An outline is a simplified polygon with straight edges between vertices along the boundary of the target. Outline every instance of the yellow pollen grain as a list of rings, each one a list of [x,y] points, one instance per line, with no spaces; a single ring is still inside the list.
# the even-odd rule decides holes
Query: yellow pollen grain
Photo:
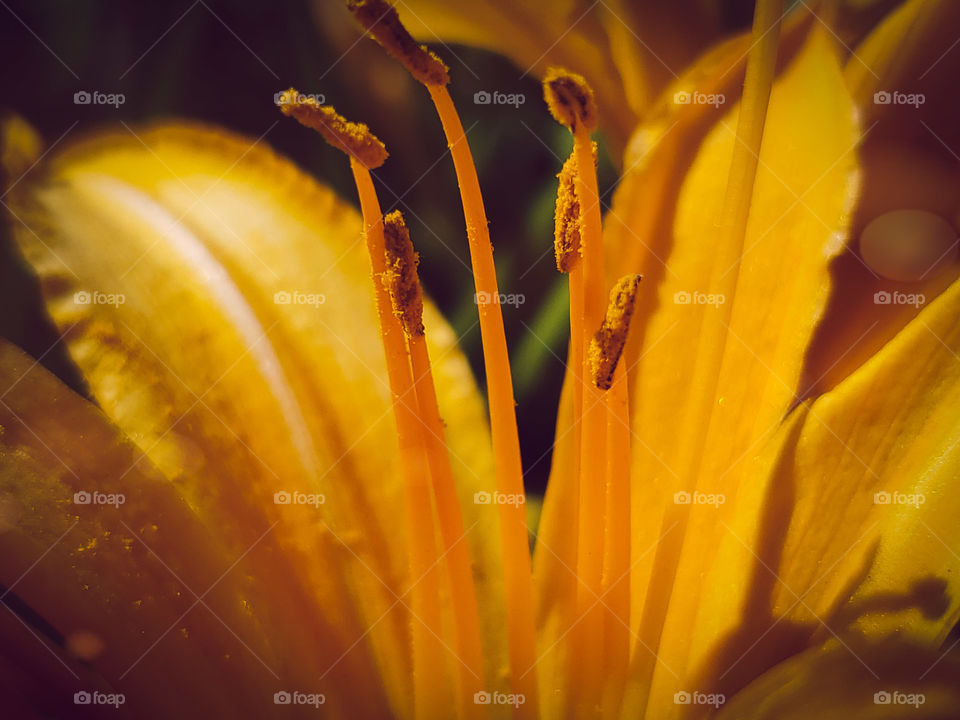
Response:
[[[437,56],[423,45],[416,42],[402,24],[395,8],[385,0],[347,0],[347,6],[358,21],[368,32],[390,55],[396,59],[420,82],[427,86],[448,84],[450,79],[447,65]]]
[[[303,125],[319,132],[329,144],[355,158],[368,169],[378,168],[385,162],[388,156],[385,146],[370,130],[366,124],[349,122],[336,112],[333,107],[322,105],[313,97],[301,95],[295,88],[290,88],[281,94],[278,103],[280,109],[283,114],[294,118]]]
[[[598,113],[593,91],[583,76],[559,67],[549,68],[543,81],[544,98],[553,117],[572,131],[581,123],[588,131],[593,131],[598,125]]]
[[[590,360],[596,385],[603,390],[609,390],[612,384],[615,370],[626,341],[630,322],[634,310],[637,292],[641,275],[627,275],[620,279],[611,292],[609,305],[601,327],[591,342],[590,351]]]
[[[417,270],[419,255],[414,251],[409,232],[401,213],[395,210],[384,217],[384,229],[386,260],[386,269],[384,275],[384,281],[391,298],[394,314],[399,319],[407,338],[424,335],[422,294]]]

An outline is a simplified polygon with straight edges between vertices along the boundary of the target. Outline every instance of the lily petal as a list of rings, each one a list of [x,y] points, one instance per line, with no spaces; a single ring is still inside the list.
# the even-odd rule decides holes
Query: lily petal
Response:
[[[832,641],[811,649],[777,666],[757,679],[723,706],[715,717],[719,720],[789,720],[814,717],[829,720],[840,720],[853,717],[866,720],[897,720],[901,718],[946,718],[955,716],[957,704],[960,700],[956,679],[960,666],[956,657],[894,638],[889,638],[880,642],[849,641]]]
[[[799,54],[774,85],[765,127],[760,160],[740,267],[715,268],[718,251],[704,249],[717,241],[716,218],[720,216],[730,158],[735,146],[735,109],[708,134],[680,192],[667,270],[658,288],[658,306],[647,322],[634,380],[636,386],[633,515],[633,615],[638,634],[633,682],[625,713],[642,714],[648,687],[650,712],[665,706],[711,649],[713,641],[740,618],[739,578],[750,565],[751,555],[730,535],[729,526],[741,537],[752,537],[759,514],[745,510],[764,499],[748,479],[764,470],[753,461],[765,443],[769,442],[794,400],[804,352],[825,304],[830,287],[828,262],[842,247],[856,189],[856,150],[859,134],[837,59],[821,29],[814,27]],[[700,346],[702,325],[714,321],[720,303],[733,303],[722,354]],[[701,397],[712,389],[693,386],[688,379],[704,372],[695,368],[709,357],[723,358],[715,369],[716,396]],[[713,297],[713,285],[730,273],[738,273],[733,297]],[[721,578],[725,590],[714,603],[700,603],[703,593],[716,593],[713,577]],[[617,202],[640,204],[647,199],[621,195]],[[698,504],[697,498],[712,498],[716,504]],[[829,119],[820,109],[831,107]]]
[[[361,640],[373,653],[397,714],[409,711],[408,617],[403,600],[412,580],[407,576],[395,435],[358,214],[292,166],[253,141],[200,127],[161,126],[95,135],[47,161],[11,192],[15,238],[40,279],[49,311],[98,404],[176,486],[207,524],[218,526],[231,547],[242,553],[269,527],[277,558],[283,557],[302,608],[329,617],[346,647]],[[493,490],[484,409],[452,333],[430,306],[426,318],[439,395],[476,573],[482,608],[501,608],[497,549],[482,541],[495,518],[473,504],[474,491]],[[325,500],[319,508],[278,504],[276,493],[298,493]],[[499,643],[498,617],[485,617],[483,629]],[[486,656],[499,669],[496,646]]]
[[[265,541],[244,555],[235,555],[216,528],[202,523],[172,485],[92,404],[73,393],[32,359],[4,341],[0,343],[0,547],[0,582],[2,586],[2,664],[29,669],[30,683],[12,683],[3,699],[6,710],[11,697],[36,710],[72,716],[74,691],[124,693],[123,716],[149,718],[267,715],[273,710],[273,693],[286,687],[315,688],[316,673],[335,658],[335,648],[318,643],[308,655],[297,654],[297,635],[331,640],[331,630],[320,617],[298,627],[304,619],[284,589],[271,587],[261,565],[274,561]],[[341,715],[354,700],[344,686],[329,688],[330,711]],[[363,705],[365,713],[386,709],[386,697],[370,689]],[[374,671],[370,657],[351,669]],[[115,502],[99,502],[94,491]]]

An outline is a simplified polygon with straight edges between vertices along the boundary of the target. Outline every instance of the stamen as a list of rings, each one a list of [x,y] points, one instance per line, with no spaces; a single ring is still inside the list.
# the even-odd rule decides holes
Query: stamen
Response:
[[[400,212],[395,210],[384,218],[385,251],[387,260],[384,281],[390,294],[394,313],[400,321],[408,340],[415,336],[424,336],[424,328],[422,319],[423,309],[422,294],[417,271],[419,256],[414,250],[407,227]]]
[[[388,18],[386,33],[380,20],[371,29],[367,15],[367,30],[378,30],[374,37],[427,87],[441,122],[456,172],[463,206],[477,298],[496,298],[499,293],[486,215],[475,166],[462,124],[446,87],[448,76],[444,65],[442,76],[425,71],[423,54],[413,61],[409,52],[408,33],[382,0],[370,0],[383,11],[380,18]],[[514,715],[533,719],[539,715],[534,607],[528,530],[524,503],[501,503],[497,505],[504,569],[504,587],[511,688],[526,700]],[[520,498],[524,497],[524,490],[513,386],[500,303],[477,302],[482,341],[498,492]],[[349,0],[352,8],[359,0]],[[370,7],[370,3],[358,3]]]
[[[598,123],[598,113],[593,91],[583,76],[559,67],[550,67],[547,71],[543,84],[544,90],[544,98],[552,115],[557,121],[566,126],[573,132],[579,125],[583,125],[588,132],[595,130]]]
[[[368,169],[376,169],[384,163],[388,156],[385,146],[370,130],[366,124],[349,122],[335,111],[333,107],[321,105],[315,98],[302,95],[292,87],[283,92],[278,102],[281,112],[285,115],[293,117],[303,125],[319,132],[329,144],[358,160]]]
[[[368,254],[370,259],[381,338],[383,344],[398,438],[399,462],[405,491],[406,529],[409,545],[409,571],[413,586],[410,592],[412,609],[410,618],[413,658],[414,718],[441,717],[450,704],[445,683],[448,655],[442,645],[443,629],[438,559],[431,491],[427,479],[428,464],[422,426],[413,407],[415,391],[411,368],[400,322],[393,314],[389,294],[381,279],[387,271],[384,228],[380,206],[369,170],[363,159],[346,144],[330,143],[348,154],[361,205]],[[327,138],[328,126],[322,122],[318,128],[290,111],[284,114],[292,115],[304,124],[317,130]],[[362,127],[364,134],[376,140],[366,127],[356,125],[336,116],[346,127]],[[307,104],[281,105],[281,109],[301,107]]]
[[[606,305],[604,255],[602,240],[600,205],[591,132],[597,125],[598,114],[592,90],[583,77],[562,69],[550,68],[544,81],[544,97],[553,116],[571,130],[574,139],[575,175],[575,195],[579,205],[580,261],[571,273],[571,327],[579,324],[579,375],[576,379],[581,392],[578,414],[581,426],[578,482],[576,607],[578,622],[572,633],[572,656],[578,660],[568,668],[578,713],[589,716],[601,698],[603,646],[603,616],[596,600],[600,597],[604,540],[603,535],[606,489],[606,434],[608,413],[603,393],[593,382],[584,382],[592,373],[585,350],[592,340],[593,329],[600,327]],[[578,306],[574,306],[574,288],[578,291]]]
[[[483,717],[483,709],[473,702],[475,693],[485,690],[482,645],[477,604],[468,545],[464,538],[465,530],[445,436],[444,425],[440,415],[422,318],[422,293],[417,272],[418,256],[413,247],[407,227],[401,213],[397,210],[385,217],[386,263],[387,270],[384,277],[393,301],[394,312],[404,328],[411,359],[419,418],[424,427],[427,456],[440,525],[443,554],[451,585],[451,601],[456,642],[456,652],[461,661],[456,666],[459,672],[458,702],[462,718]]]
[[[449,81],[448,68],[442,60],[424,46],[415,41],[400,21],[396,9],[384,0],[347,0],[347,6],[358,21],[369,33],[390,55],[396,59],[419,81],[425,85],[447,85]]]
[[[590,360],[593,371],[593,379],[597,387],[603,390],[609,390],[613,384],[614,371],[626,342],[630,321],[634,311],[637,292],[641,279],[641,275],[629,275],[620,279],[611,292],[609,305],[603,323],[591,343],[590,350]]]

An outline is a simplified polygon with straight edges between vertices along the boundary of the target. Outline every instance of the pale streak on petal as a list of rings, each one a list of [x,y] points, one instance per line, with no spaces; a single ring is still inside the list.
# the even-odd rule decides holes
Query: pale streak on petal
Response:
[[[124,207],[139,218],[141,222],[156,229],[157,234],[167,239],[170,248],[178,252],[184,263],[209,290],[212,297],[244,341],[246,348],[276,400],[301,463],[311,477],[317,476],[318,467],[317,454],[308,430],[302,409],[292,389],[266,330],[226,269],[195,234],[182,224],[165,208],[148,195],[128,184],[105,175],[90,174],[83,179],[86,187],[101,194],[111,202]]]

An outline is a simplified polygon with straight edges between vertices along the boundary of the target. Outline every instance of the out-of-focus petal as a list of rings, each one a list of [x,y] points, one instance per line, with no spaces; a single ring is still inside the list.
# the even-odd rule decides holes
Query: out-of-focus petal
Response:
[[[21,703],[40,712],[71,717],[90,708],[74,705],[74,692],[124,693],[121,717],[156,718],[267,715],[274,710],[274,691],[325,692],[334,715],[350,715],[359,702],[367,713],[386,709],[386,697],[375,688],[351,689],[351,683],[376,670],[369,653],[359,652],[333,674],[337,682],[318,683],[317,678],[344,649],[323,614],[305,615],[288,576],[293,568],[277,555],[268,524],[255,527],[262,541],[239,553],[215,524],[206,524],[180,496],[176,488],[92,404],[70,391],[32,359],[5,342],[0,347],[0,578],[4,589],[1,625],[3,664],[25,679],[4,685],[4,710]],[[92,711],[113,713],[113,706],[93,707]]]
[[[879,642],[871,643],[850,639],[825,643],[778,665],[757,679],[725,704],[716,715],[716,720],[798,720],[810,718],[829,720],[901,720],[908,717],[926,720],[955,718],[960,695],[956,681],[960,668],[956,654],[945,656],[938,650],[911,644],[893,637]]]
[[[254,141],[199,127],[162,126],[93,136],[43,162],[9,195],[16,240],[37,274],[50,313],[99,406],[175,484],[208,525],[217,525],[229,546],[241,553],[268,526],[278,565],[288,567],[302,607],[326,614],[348,646],[359,639],[374,655],[395,709],[409,708],[408,616],[398,599],[409,588],[395,435],[359,215],[328,191]],[[426,322],[443,414],[483,607],[494,613],[500,606],[500,574],[493,515],[473,503],[473,492],[492,488],[484,408],[451,330],[430,306]],[[500,635],[497,617],[484,617],[485,636],[494,642],[487,659],[498,668]],[[324,498],[320,508],[283,502],[297,493]]]

